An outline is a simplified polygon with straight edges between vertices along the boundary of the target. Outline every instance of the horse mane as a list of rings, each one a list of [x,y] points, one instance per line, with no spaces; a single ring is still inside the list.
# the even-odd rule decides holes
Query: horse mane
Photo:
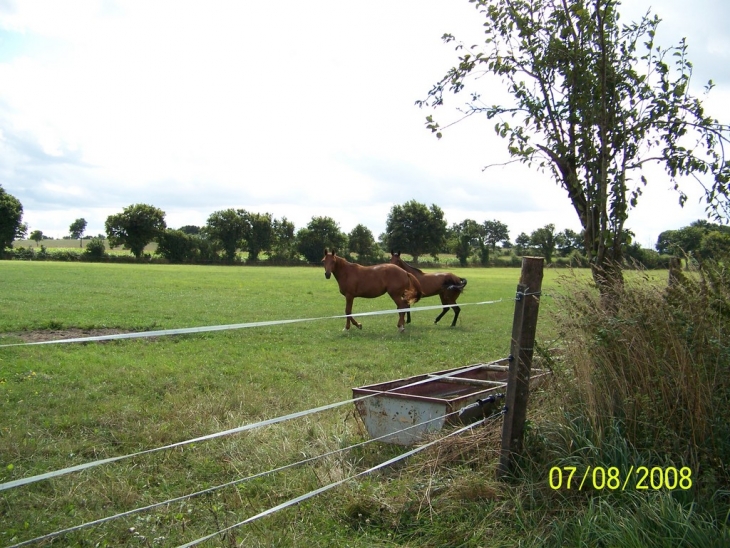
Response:
[[[424,274],[422,270],[410,264],[403,262],[412,269],[420,274]]]
[[[392,253],[392,254],[397,256],[401,262],[408,267],[413,270],[420,274],[424,274],[424,272],[420,269],[410,264],[403,260],[400,254],[400,252],[396,253]]]

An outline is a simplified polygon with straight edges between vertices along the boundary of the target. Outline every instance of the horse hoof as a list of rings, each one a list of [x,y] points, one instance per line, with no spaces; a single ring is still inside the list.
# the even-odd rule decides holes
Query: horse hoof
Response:
[[[403,333],[405,332],[405,328],[403,327],[398,327],[398,329],[399,333]]]

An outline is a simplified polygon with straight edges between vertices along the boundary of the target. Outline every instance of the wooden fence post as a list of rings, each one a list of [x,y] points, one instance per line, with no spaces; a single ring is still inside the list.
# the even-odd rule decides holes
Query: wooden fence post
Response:
[[[506,410],[504,417],[500,460],[497,470],[497,478],[503,478],[513,471],[515,456],[521,452],[529,389],[529,385],[543,273],[544,258],[538,257],[523,257],[521,276],[517,288],[510,353],[509,373],[505,403]]]

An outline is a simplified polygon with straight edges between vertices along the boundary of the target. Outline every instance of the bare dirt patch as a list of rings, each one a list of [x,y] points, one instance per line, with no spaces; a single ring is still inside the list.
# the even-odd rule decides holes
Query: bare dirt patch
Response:
[[[67,329],[26,331],[10,333],[4,333],[3,335],[11,336],[20,338],[24,342],[39,342],[55,340],[78,338],[92,337],[116,334],[129,332],[128,330],[109,328],[88,329],[72,328]]]

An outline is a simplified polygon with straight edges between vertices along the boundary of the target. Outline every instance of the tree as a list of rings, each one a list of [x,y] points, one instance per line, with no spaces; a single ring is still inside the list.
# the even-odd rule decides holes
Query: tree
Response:
[[[697,254],[701,260],[711,260],[720,257],[730,257],[730,233],[718,231],[710,231],[703,236],[699,249]]]
[[[295,225],[284,216],[281,220],[273,219],[272,226],[273,238],[272,247],[273,257],[277,259],[291,260],[296,258],[297,253],[296,248]]]
[[[489,253],[485,246],[485,233],[484,226],[471,219],[467,219],[459,223],[451,226],[450,233],[451,250],[459,260],[461,266],[466,266],[469,257],[473,255],[475,249],[480,250],[482,259],[487,258],[482,264],[488,263]]]
[[[446,224],[442,210],[437,206],[432,204],[430,208],[414,200],[412,200],[402,205],[396,205],[392,207],[386,222],[386,242],[389,249],[410,254],[414,262],[418,262],[418,257],[427,253],[437,255],[446,241]]]
[[[660,254],[667,254],[674,253],[673,244],[676,238],[676,230],[667,230],[659,234],[655,248]]]
[[[350,253],[356,253],[358,257],[358,261],[365,262],[375,262],[381,257],[382,253],[376,242],[373,234],[368,228],[361,224],[357,224],[348,235],[348,249]]]
[[[126,207],[121,213],[109,216],[106,220],[105,227],[111,248],[122,244],[125,249],[129,249],[138,260],[142,256],[145,246],[154,240],[166,229],[165,214],[162,210],[146,204],[136,204]]]
[[[704,220],[698,220],[685,227],[675,230],[670,230],[660,233],[657,243],[655,247],[660,253],[683,254],[697,254],[703,245],[703,241],[706,236],[715,232],[730,235],[730,227],[722,225],[710,223]]]
[[[181,230],[175,230],[167,229],[158,236],[158,245],[155,253],[163,257],[172,263],[179,263],[194,262],[198,254],[199,250],[198,243],[200,239],[198,237],[186,233]]]
[[[194,225],[187,225],[180,227],[180,229],[179,230],[185,234],[192,235],[199,235],[201,232],[201,227]]]
[[[30,239],[36,242],[36,246],[38,246],[39,242],[44,238],[43,234],[41,230],[33,230],[30,235]]]
[[[531,240],[530,236],[523,231],[515,240],[515,252],[519,255],[524,254],[529,246],[530,246]]]
[[[709,176],[704,186],[708,212],[718,218],[727,213],[730,163],[725,161],[723,148],[728,142],[729,127],[705,115],[701,101],[690,94],[691,65],[684,39],[678,46],[666,49],[655,46],[654,37],[660,19],[647,15],[637,23],[619,26],[618,0],[474,0],[475,5],[485,17],[485,48],[467,48],[457,63],[430,91],[428,99],[418,104],[442,105],[445,92],[459,93],[474,81],[487,83],[489,74],[505,83],[512,100],[491,107],[481,102],[478,91],[473,91],[465,115],[481,114],[496,120],[495,131],[507,141],[507,150],[515,160],[544,169],[565,189],[584,230],[584,243],[595,280],[604,297],[621,282],[622,236],[630,207],[635,206],[647,181],[643,174],[636,185],[631,176],[649,162],[661,164],[679,193],[680,205],[688,199],[678,184],[683,176]],[[426,126],[441,138],[442,130],[430,115]],[[454,41],[454,36],[446,34],[445,42]],[[645,49],[643,54],[636,53],[641,44]],[[673,70],[667,63],[673,57]]]
[[[23,208],[19,200],[5,191],[0,184],[0,255],[7,248],[11,248],[13,240],[22,238],[27,234],[28,226],[22,222]]]
[[[496,247],[497,243],[509,240],[509,230],[507,225],[497,220],[493,220],[484,222],[485,239],[486,243],[492,247],[492,252],[496,251]]]
[[[269,213],[262,214],[256,213],[251,213],[240,209],[239,213],[243,218],[245,226],[244,233],[245,247],[248,253],[248,262],[254,262],[258,260],[258,255],[262,252],[270,252],[273,244],[274,235],[272,221],[272,215]]]
[[[225,259],[229,262],[234,262],[238,248],[242,248],[247,228],[245,220],[240,210],[230,209],[213,212],[209,217],[203,231],[209,239],[220,245],[224,249]]]
[[[552,262],[552,257],[555,251],[556,245],[556,240],[555,225],[551,223],[532,232],[530,239],[530,244],[534,247],[538,248],[548,264]]]
[[[582,248],[582,243],[583,239],[582,235],[570,229],[566,229],[555,236],[556,248],[560,255],[564,257],[570,255],[574,250]]]
[[[331,217],[313,217],[306,227],[299,230],[296,235],[297,245],[297,249],[305,258],[309,263],[316,263],[320,261],[324,253],[325,248],[336,250],[341,250],[345,248],[347,243],[347,236],[341,232],[338,224]]]
[[[69,228],[69,232],[72,238],[80,240],[80,247],[83,247],[83,236],[87,226],[87,222],[84,218],[79,218],[72,223]]]

